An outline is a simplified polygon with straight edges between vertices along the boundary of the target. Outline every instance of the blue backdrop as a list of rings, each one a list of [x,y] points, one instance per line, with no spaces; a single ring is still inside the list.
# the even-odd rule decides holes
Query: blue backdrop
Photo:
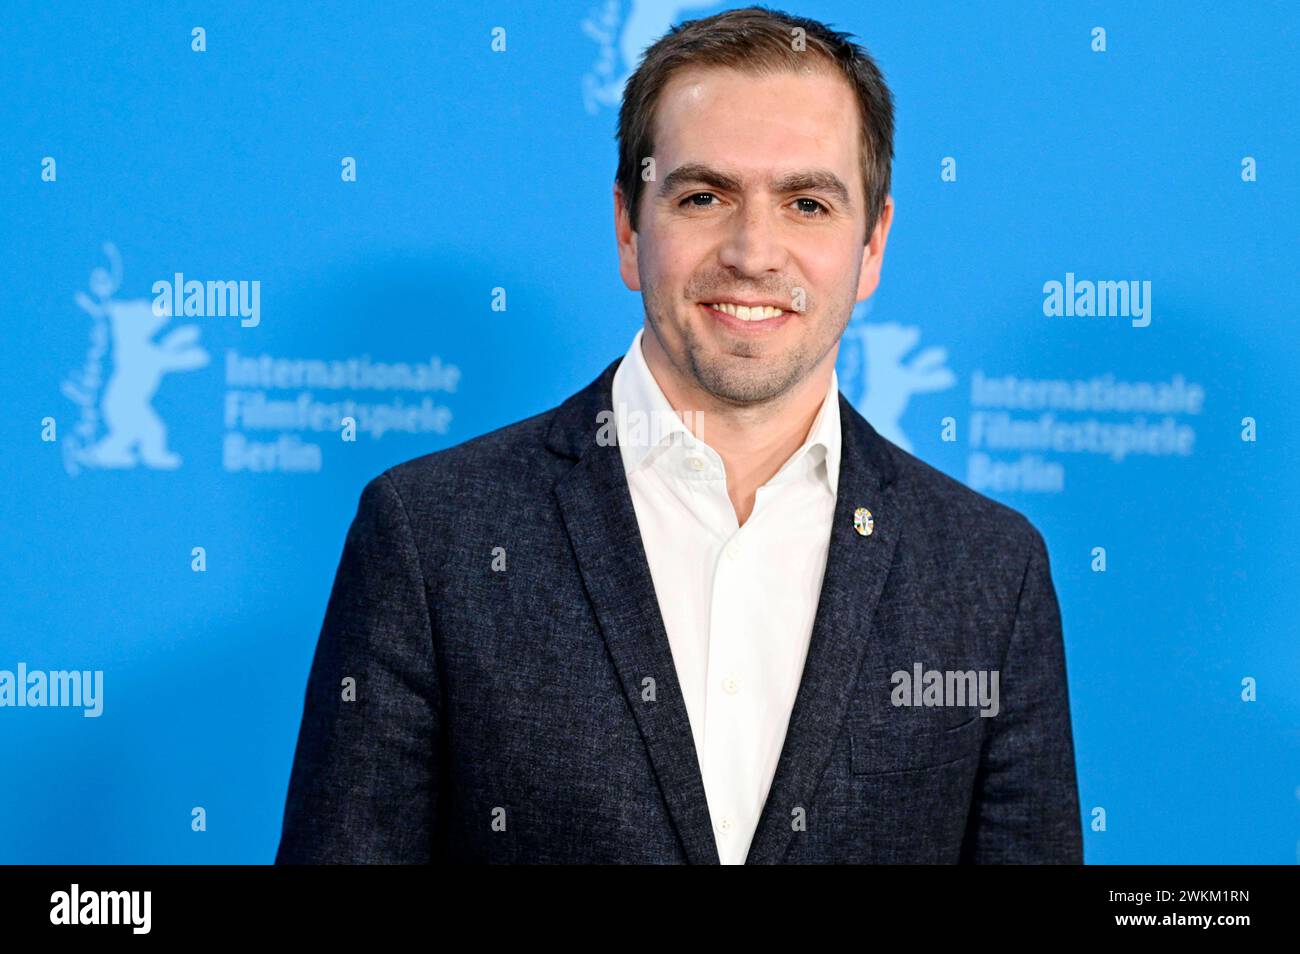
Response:
[[[627,349],[643,311],[617,275],[611,203],[618,93],[640,50],[674,21],[716,13],[728,5],[616,0],[536,4],[52,4],[8,2],[0,16],[0,225],[5,271],[3,550],[0,670],[102,672],[96,705],[0,707],[0,863],[269,862],[274,856],[308,668],[344,537],[364,482],[388,466],[553,407]],[[838,365],[844,392],[882,432],[949,474],[1026,513],[1047,539],[1065,627],[1087,861],[1293,863],[1300,859],[1300,642],[1297,638],[1296,380],[1297,164],[1297,8],[1292,4],[1019,4],[807,2],[787,9],[853,32],[878,59],[897,98],[895,213],[880,290],[854,314]],[[155,286],[180,274],[228,309],[154,307]],[[355,442],[336,430],[342,414],[358,420]],[[1078,314],[1094,287],[1102,314]],[[1053,281],[1072,307],[1053,315]]]

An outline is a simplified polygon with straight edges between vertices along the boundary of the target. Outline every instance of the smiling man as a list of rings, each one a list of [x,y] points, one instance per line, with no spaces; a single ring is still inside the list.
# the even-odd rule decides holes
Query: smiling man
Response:
[[[621,276],[644,301],[645,320],[626,353],[560,407],[472,441],[392,467],[366,485],[346,541],[311,669],[277,862],[809,863],[1081,863],[1081,831],[1060,615],[1043,537],[1022,515],[963,486],[885,439],[839,394],[834,361],[853,306],[877,289],[891,220],[892,98],[876,66],[862,48],[818,22],[754,7],[681,24],[649,48],[623,92],[614,209]]]

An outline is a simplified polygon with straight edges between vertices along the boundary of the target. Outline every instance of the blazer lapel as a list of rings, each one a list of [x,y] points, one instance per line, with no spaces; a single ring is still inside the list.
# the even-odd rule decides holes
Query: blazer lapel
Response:
[[[827,564],[804,668],[776,772],[745,863],[781,863],[793,837],[792,814],[798,807],[807,810],[826,766],[851,699],[869,641],[879,635],[872,632],[872,618],[884,586],[902,528],[901,510],[893,484],[895,472],[881,437],[841,394],[842,452],[834,520],[831,528]],[[854,527],[854,513],[860,506],[870,510],[874,524],[870,535],[860,535]]]
[[[597,380],[565,402],[557,412],[547,439],[549,448],[579,461],[554,489],[587,592],[624,691],[641,732],[671,816],[689,861],[694,864],[720,863],[689,720],[653,584],[618,445],[596,443],[600,412],[612,408],[612,378],[621,358],[610,364]],[[646,678],[654,679],[656,701],[642,701]]]

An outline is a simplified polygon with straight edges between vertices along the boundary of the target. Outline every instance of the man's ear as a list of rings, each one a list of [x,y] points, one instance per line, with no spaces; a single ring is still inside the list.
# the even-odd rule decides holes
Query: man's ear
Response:
[[[640,291],[639,271],[637,261],[637,234],[632,229],[630,219],[623,201],[623,196],[619,183],[614,184],[614,206],[616,239],[620,273],[627,288],[632,291]]]
[[[860,275],[856,300],[861,302],[874,293],[879,283],[884,254],[891,223],[894,204],[891,196],[887,196],[880,215],[865,249]]]

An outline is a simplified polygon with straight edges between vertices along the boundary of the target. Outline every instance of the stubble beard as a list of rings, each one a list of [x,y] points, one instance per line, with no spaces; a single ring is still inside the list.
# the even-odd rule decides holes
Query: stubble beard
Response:
[[[826,339],[810,330],[791,350],[764,358],[765,348],[760,343],[737,340],[728,345],[724,354],[718,355],[700,341],[694,324],[668,324],[680,337],[681,355],[675,355],[665,343],[664,322],[652,297],[647,295],[645,312],[652,330],[679,373],[686,375],[701,389],[723,403],[735,406],[754,407],[777,401],[804,380],[831,349],[847,324],[848,316]],[[791,321],[810,321],[811,312],[804,312]]]

